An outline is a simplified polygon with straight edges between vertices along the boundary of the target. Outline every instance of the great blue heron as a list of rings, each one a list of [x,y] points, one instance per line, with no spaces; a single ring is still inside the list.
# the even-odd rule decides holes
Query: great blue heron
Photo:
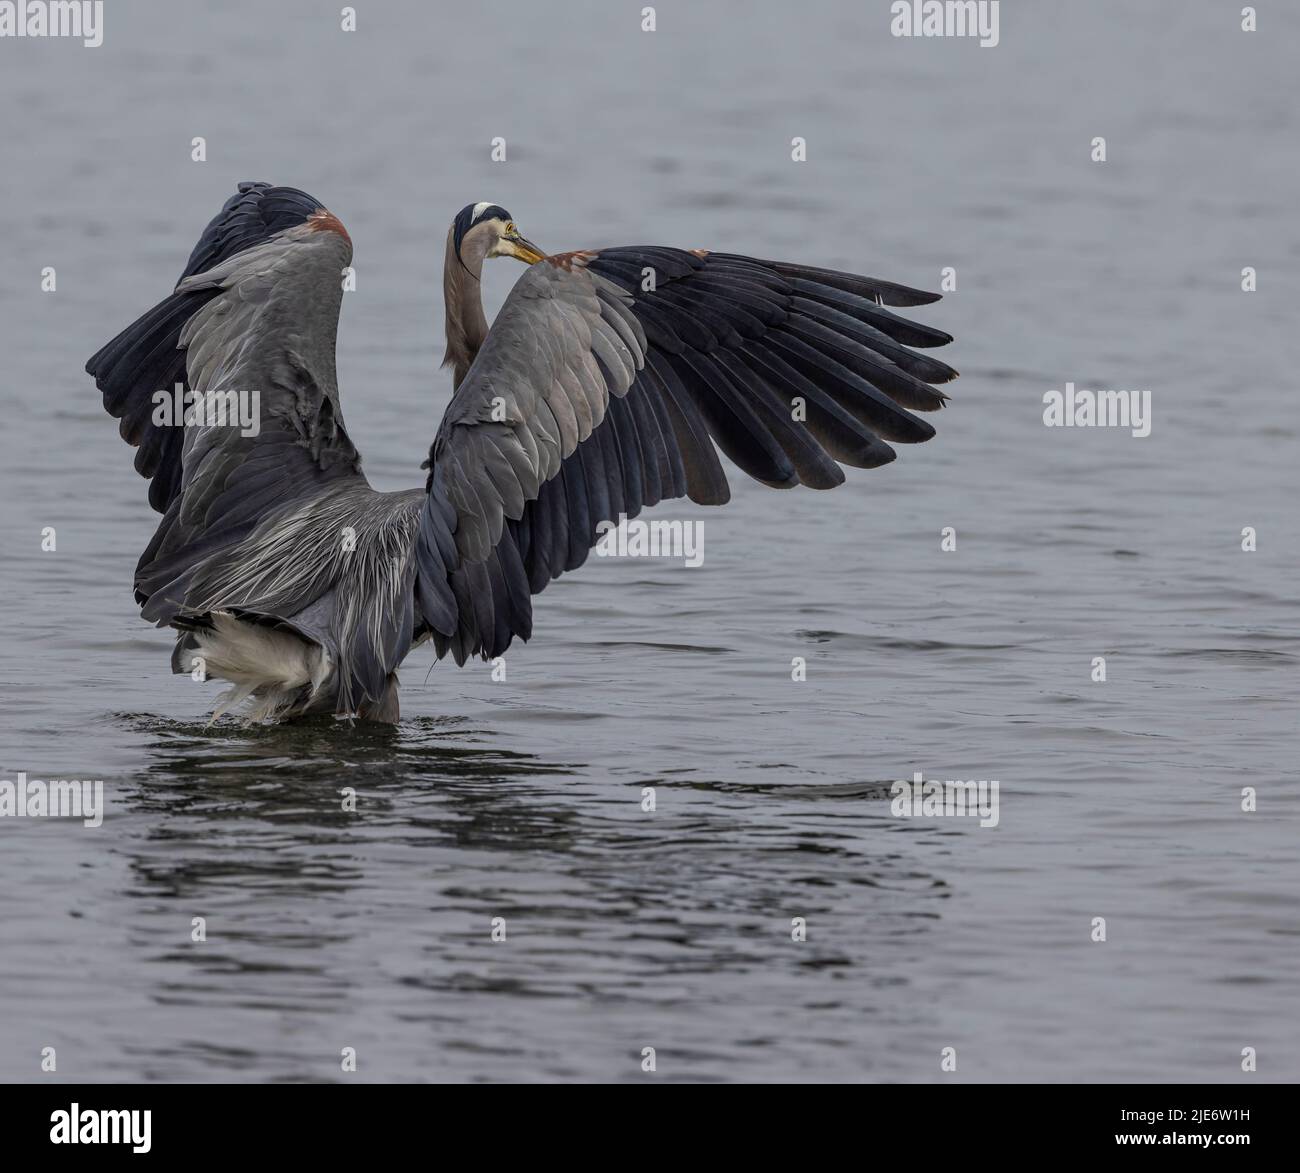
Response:
[[[249,719],[268,720],[321,712],[392,722],[398,718],[397,668],[412,647],[430,638],[439,656],[496,658],[532,632],[532,595],[584,561],[604,524],[669,498],[724,504],[730,491],[714,445],[751,477],[775,487],[831,488],[845,480],[840,464],[868,469],[895,459],[888,441],[924,442],[934,429],[910,411],[941,408],[953,368],[912,350],[946,344],[951,336],[883,309],[929,303],[938,296],[867,277],[725,253],[637,246],[543,255],[496,203],[474,203],[458,213],[448,234],[444,274],[447,350],[455,390],[431,446],[425,487],[381,493],[370,487],[344,425],[335,368],[336,331],[352,240],[336,216],[299,189],[244,182],[205,229],[173,293],[109,342],[86,364],[136,458],[161,522],[137,566],[134,589],[144,617],[178,630],[172,670],[228,680],[214,716],[250,697]],[[489,330],[478,280],[485,258],[510,255],[529,263]],[[187,419],[160,417],[158,392],[184,386]],[[246,428],[207,409],[232,397],[253,408]]]

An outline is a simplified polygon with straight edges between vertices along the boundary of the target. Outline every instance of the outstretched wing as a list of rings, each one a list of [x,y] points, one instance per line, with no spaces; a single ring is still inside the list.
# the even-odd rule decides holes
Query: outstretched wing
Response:
[[[119,420],[122,437],[137,448],[136,470],[151,480],[149,501],[158,512],[164,512],[181,490],[183,428],[154,423],[156,392],[171,392],[178,383],[186,393],[194,389],[188,373],[182,331],[198,311],[223,295],[223,279],[232,272],[230,263],[237,255],[263,250],[243,258],[244,280],[254,271],[269,271],[267,246],[279,241],[281,259],[293,229],[300,237],[309,226],[342,228],[314,198],[301,191],[260,182],[243,182],[203,231],[172,294],[125,329],[85,364],[103,395],[105,409]],[[337,322],[340,293],[327,295],[324,307]],[[333,388],[333,352],[331,327],[327,377]],[[307,238],[328,244],[324,238]]]
[[[934,428],[912,412],[937,410],[947,397],[935,387],[957,376],[950,366],[913,350],[951,342],[948,334],[910,321],[883,307],[928,304],[938,295],[851,274],[735,255],[638,246],[556,255],[533,266],[516,284],[445,415],[434,442],[416,549],[418,602],[441,654],[495,656],[532,631],[531,597],[557,576],[582,564],[600,532],[597,527],[665,499],[685,496],[704,505],[726,503],[730,490],[714,445],[746,473],[769,486],[831,488],[845,479],[840,465],[871,468],[896,458],[888,441],[910,443],[930,439]]]
[[[370,490],[343,422],[334,364],[343,270],[352,261],[351,241],[339,220],[304,191],[244,182],[201,237],[174,292],[98,352],[87,365],[125,439],[138,446],[136,469],[151,479],[150,501],[164,516],[136,571],[135,592],[147,619],[185,626],[218,609],[291,630],[322,643],[344,670],[341,691],[353,704],[383,696],[387,674],[409,646],[412,606],[389,590],[392,579],[411,581],[404,567],[414,516],[414,502]],[[168,415],[156,393],[170,394],[180,384],[190,416]],[[352,598],[334,597],[341,580],[367,571],[376,582],[357,582]],[[354,548],[341,531],[354,528]]]

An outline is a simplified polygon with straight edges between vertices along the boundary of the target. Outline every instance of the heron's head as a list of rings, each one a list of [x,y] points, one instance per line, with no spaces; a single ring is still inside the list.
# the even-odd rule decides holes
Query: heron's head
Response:
[[[451,231],[451,242],[457,258],[471,272],[477,274],[485,258],[511,256],[529,264],[542,260],[546,254],[520,234],[512,217],[504,208],[488,201],[465,206],[454,219]]]

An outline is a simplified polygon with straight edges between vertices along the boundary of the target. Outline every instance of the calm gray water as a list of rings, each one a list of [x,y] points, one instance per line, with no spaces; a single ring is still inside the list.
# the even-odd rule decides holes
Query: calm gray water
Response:
[[[0,776],[103,778],[110,808],[99,830],[53,820],[0,820],[0,1077],[10,1080],[1275,1080],[1300,1078],[1297,741],[1300,641],[1297,438],[1296,11],[1266,4],[1259,34],[1241,33],[1237,5],[1202,2],[1002,4],[1000,45],[890,37],[888,3],[658,4],[658,32],[640,32],[640,4],[367,4],[349,35],[327,5],[112,2],[103,47],[0,40],[0,300],[4,613]],[[450,393],[441,359],[441,257],[446,224],[466,201],[500,201],[545,249],[650,241],[800,259],[937,288],[944,265],[957,269],[958,291],[916,315],[958,336],[943,355],[963,372],[936,440],[830,494],[773,492],[735,476],[727,510],[668,503],[658,516],[705,519],[705,565],[595,558],[539,598],[535,640],[510,650],[506,682],[417,653],[406,663],[400,728],[204,726],[219,687],[169,675],[170,638],[137,618],[129,583],[154,523],[141,481],[81,365],[102,342],[169,290],[202,224],[245,177],[302,186],[336,210],[355,238],[358,290],[345,299],[339,347],[347,421],[380,488],[411,486]],[[1153,432],[1044,428],[1041,397],[1065,383],[1152,390]],[[1000,825],[891,816],[888,785],[920,769],[927,778],[1000,780]],[[488,270],[495,307],[520,270],[503,261]],[[789,161],[794,135],[808,139],[808,162]],[[1258,267],[1258,293],[1240,291],[1245,265]]]

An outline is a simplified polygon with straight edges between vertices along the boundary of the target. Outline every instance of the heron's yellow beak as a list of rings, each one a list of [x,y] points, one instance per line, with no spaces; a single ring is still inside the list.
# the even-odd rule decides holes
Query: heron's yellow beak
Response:
[[[503,238],[500,249],[503,254],[515,257],[523,262],[531,265],[545,259],[545,254],[535,245],[517,233]]]

